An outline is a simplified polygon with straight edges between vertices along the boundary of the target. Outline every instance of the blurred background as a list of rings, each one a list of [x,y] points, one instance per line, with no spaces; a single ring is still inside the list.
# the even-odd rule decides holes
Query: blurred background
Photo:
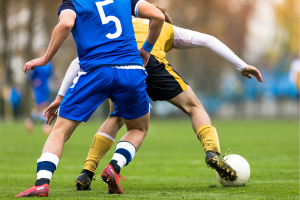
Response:
[[[299,0],[169,0],[148,1],[155,2],[166,7],[173,20],[174,25],[211,35],[219,39],[248,64],[255,66],[262,72],[264,83],[259,83],[254,79],[250,80],[243,77],[237,72],[231,64],[208,49],[203,48],[186,50],[172,50],[167,57],[173,67],[191,86],[206,109],[210,116],[218,118],[298,118],[299,114],[299,89],[298,91],[300,66],[299,55]],[[53,29],[58,21],[57,10],[63,0],[0,0],[0,87],[1,91],[0,108],[0,118],[9,121],[27,118],[36,104],[33,99],[32,84],[39,84],[23,73],[22,69],[25,62],[37,57],[48,46]],[[52,61],[52,70],[48,80],[49,84],[50,102],[55,98],[65,73],[70,63],[76,56],[76,47],[71,34]],[[176,108],[166,102],[153,102],[152,117],[181,117],[185,115]],[[108,113],[108,105],[106,101],[94,112],[93,118],[106,117]]]

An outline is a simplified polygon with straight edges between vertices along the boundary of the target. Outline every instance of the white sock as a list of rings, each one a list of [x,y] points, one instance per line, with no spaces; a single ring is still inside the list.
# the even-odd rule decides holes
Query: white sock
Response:
[[[128,165],[129,163],[134,157],[136,153],[136,151],[135,146],[130,143],[131,142],[123,141],[122,141],[117,144],[116,150],[113,156],[112,160],[116,160],[118,165],[119,165],[121,169],[124,166]]]

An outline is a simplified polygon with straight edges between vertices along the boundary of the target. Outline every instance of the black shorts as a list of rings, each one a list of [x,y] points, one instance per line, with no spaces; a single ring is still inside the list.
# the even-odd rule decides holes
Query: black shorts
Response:
[[[160,63],[159,62],[153,55],[150,55],[150,58],[148,63],[146,67],[146,70],[148,74],[148,76],[146,79],[147,88],[147,92],[150,98],[154,101],[161,100],[159,101],[169,100],[175,97],[185,90],[187,89],[187,85],[188,85],[172,67],[172,66],[168,64]]]

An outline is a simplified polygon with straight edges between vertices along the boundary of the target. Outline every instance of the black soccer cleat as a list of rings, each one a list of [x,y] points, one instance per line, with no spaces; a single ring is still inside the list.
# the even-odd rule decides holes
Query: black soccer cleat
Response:
[[[82,173],[76,178],[75,182],[76,190],[91,190],[90,184],[91,186],[91,180],[86,173]]]
[[[225,163],[227,162],[223,159],[224,158],[216,153],[208,151],[206,154],[206,158],[205,158],[207,166],[212,168],[216,170],[222,179],[226,180],[227,182],[230,181],[232,182],[236,180],[237,178],[236,172],[229,164]]]

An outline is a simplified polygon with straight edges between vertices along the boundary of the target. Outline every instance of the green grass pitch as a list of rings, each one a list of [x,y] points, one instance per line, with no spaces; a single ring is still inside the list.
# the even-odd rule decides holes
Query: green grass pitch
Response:
[[[231,188],[226,188],[220,185],[216,178],[215,171],[206,166],[204,160],[205,154],[190,125],[190,121],[186,120],[174,119],[176,120],[151,120],[150,128],[141,148],[132,162],[121,170],[121,174],[129,178],[127,182],[121,181],[121,185],[125,193],[124,195],[107,195],[107,186],[100,181],[100,173],[110,160],[115,149],[115,144],[100,163],[97,171],[96,179],[92,184],[92,191],[75,191],[74,182],[82,168],[94,135],[102,121],[92,121],[81,124],[67,143],[61,160],[51,181],[49,199],[191,199],[299,199],[299,122],[295,120],[279,120],[275,121],[267,120],[252,121],[244,120],[213,121],[218,131],[222,153],[226,152],[229,147],[233,153],[241,155],[248,160],[251,168],[251,177],[245,187]],[[36,177],[36,161],[40,156],[42,148],[47,137],[41,131],[41,125],[37,125],[34,132],[30,135],[26,132],[21,121],[11,125],[1,122],[0,134],[0,199],[14,199],[15,195],[32,186],[27,184],[34,184]],[[119,133],[117,140],[125,133],[124,127]]]

